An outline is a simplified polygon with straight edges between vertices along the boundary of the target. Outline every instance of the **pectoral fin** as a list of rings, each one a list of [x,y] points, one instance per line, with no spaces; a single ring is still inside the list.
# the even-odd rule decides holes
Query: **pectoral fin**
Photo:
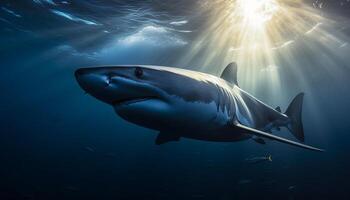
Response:
[[[290,140],[280,137],[264,132],[253,128],[248,127],[238,123],[236,123],[235,126],[240,129],[245,133],[254,135],[258,137],[268,138],[269,139],[278,141],[284,143],[307,149],[315,151],[319,151],[323,152],[324,150],[300,143]]]
[[[180,137],[179,135],[165,132],[160,132],[157,137],[155,143],[158,145],[173,141],[179,141]]]

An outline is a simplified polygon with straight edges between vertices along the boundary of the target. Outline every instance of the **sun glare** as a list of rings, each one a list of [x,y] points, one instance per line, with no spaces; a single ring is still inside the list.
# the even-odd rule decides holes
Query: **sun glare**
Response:
[[[245,88],[249,88],[249,92],[261,91],[261,81],[266,84],[263,92],[269,92],[269,96],[273,97],[278,96],[282,86],[283,81],[281,74],[284,69],[290,70],[297,77],[301,76],[298,72],[289,67],[309,65],[303,61],[308,58],[303,54],[314,51],[325,50],[329,50],[329,57],[333,51],[328,48],[332,45],[340,49],[347,45],[341,38],[346,38],[343,34],[338,32],[334,35],[327,31],[328,27],[333,26],[334,22],[326,17],[317,9],[305,3],[305,0],[207,0],[201,9],[203,15],[207,16],[206,20],[207,26],[195,40],[190,48],[188,53],[179,61],[179,65],[190,66],[194,64],[207,67],[201,70],[216,74],[220,74],[223,68],[211,66],[224,66],[233,61],[235,61],[239,66],[240,85]],[[327,56],[323,52],[321,55]]]
[[[278,9],[278,4],[276,0],[237,0],[237,9],[243,20],[247,25],[255,28],[259,27],[262,27],[267,21],[271,20],[274,15]]]

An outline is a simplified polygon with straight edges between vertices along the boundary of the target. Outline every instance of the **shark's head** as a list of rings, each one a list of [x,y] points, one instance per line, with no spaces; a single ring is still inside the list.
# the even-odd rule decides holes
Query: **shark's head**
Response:
[[[208,84],[208,79],[215,79],[215,77],[191,71],[165,67],[137,66],[118,66],[114,67],[106,67],[84,68],[79,69],[74,73],[79,84],[87,93],[104,102],[113,106],[115,110],[122,118],[145,127],[160,130],[164,127],[173,128],[185,127],[190,123],[195,123],[193,119],[190,119],[192,114],[201,115],[201,120],[210,120],[214,118],[217,110],[218,94],[215,84]],[[204,105],[210,105],[210,109],[204,109]]]

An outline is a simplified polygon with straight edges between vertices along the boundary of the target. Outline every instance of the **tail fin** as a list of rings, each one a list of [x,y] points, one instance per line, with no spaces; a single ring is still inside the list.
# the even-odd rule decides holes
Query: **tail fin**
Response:
[[[299,93],[293,100],[290,104],[285,113],[290,119],[290,126],[287,126],[287,127],[296,138],[300,141],[304,141],[304,134],[302,120],[302,105],[303,101],[304,93]]]
[[[268,155],[267,159],[268,157],[268,161],[272,162],[272,156],[270,155]]]

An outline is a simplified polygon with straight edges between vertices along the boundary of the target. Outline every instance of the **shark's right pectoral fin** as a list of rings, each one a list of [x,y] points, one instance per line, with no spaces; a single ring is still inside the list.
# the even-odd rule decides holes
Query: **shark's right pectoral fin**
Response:
[[[155,142],[158,146],[159,145],[169,142],[174,141],[178,141],[180,140],[180,136],[176,134],[164,132],[160,132],[157,137]]]
[[[237,123],[236,122],[235,126],[240,129],[241,129],[241,131],[247,134],[251,134],[256,136],[266,138],[284,143],[311,150],[324,152],[324,150],[300,143],[290,140],[267,133],[253,128],[248,127],[244,125]]]

